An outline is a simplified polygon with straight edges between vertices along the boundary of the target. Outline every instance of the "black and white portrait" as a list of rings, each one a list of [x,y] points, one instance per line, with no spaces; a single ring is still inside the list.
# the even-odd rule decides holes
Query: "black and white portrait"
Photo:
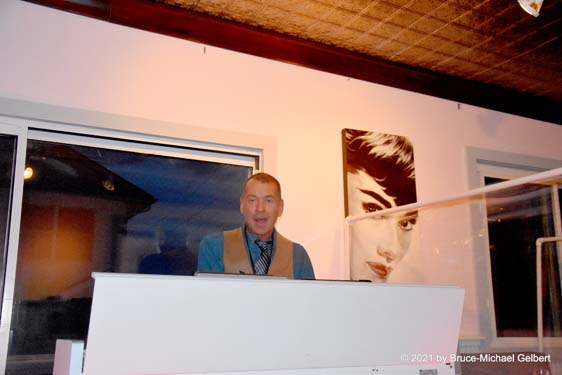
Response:
[[[381,210],[416,202],[415,176],[413,146],[406,137],[381,133],[347,129],[342,129],[343,148],[345,216],[353,216]],[[371,218],[355,222],[351,227],[350,234],[351,247],[350,252],[350,279],[355,280],[369,280],[375,282],[386,282],[410,249],[418,216],[416,211],[382,218]]]

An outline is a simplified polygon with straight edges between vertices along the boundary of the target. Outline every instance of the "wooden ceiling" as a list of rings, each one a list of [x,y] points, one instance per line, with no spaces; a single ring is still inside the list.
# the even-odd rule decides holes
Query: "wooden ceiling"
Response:
[[[351,77],[545,121],[562,124],[562,0],[545,0],[538,18],[524,12],[515,0],[487,0],[479,1],[455,0],[142,0],[28,0],[32,2],[98,18],[106,21],[138,28]]]

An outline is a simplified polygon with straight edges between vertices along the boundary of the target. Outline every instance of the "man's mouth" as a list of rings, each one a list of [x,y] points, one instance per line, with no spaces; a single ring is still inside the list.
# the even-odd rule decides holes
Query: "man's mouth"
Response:
[[[253,220],[259,225],[265,225],[267,222],[267,218],[257,218]]]
[[[378,262],[366,262],[370,269],[379,276],[384,279],[386,279],[392,270],[392,267],[390,267]]]

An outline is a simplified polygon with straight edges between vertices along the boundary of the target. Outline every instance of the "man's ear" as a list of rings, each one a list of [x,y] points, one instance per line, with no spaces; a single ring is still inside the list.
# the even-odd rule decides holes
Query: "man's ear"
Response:
[[[240,200],[240,212],[243,216],[243,199],[241,195]]]
[[[282,198],[280,201],[280,207],[278,217],[282,216],[284,209],[284,201]]]

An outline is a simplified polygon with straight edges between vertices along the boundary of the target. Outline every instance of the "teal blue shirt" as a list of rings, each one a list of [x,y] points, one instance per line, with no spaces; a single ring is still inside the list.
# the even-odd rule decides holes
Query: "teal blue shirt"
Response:
[[[201,241],[199,249],[198,264],[197,268],[198,272],[215,272],[220,273],[224,272],[224,263],[223,259],[224,253],[224,234],[221,232],[208,235]],[[293,242],[293,275],[295,279],[315,279],[314,271],[309,257],[306,251],[302,245]],[[247,249],[249,250],[250,262],[253,265],[258,258],[261,252],[260,248],[255,243],[257,237],[246,231],[247,241]],[[272,258],[275,256],[275,250],[276,232],[274,231],[273,237]]]

